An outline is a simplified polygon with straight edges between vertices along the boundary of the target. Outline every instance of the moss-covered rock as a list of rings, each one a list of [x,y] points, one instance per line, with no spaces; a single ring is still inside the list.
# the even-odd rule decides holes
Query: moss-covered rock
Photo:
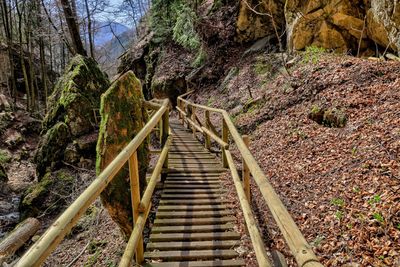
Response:
[[[309,114],[308,115],[309,118],[317,123],[327,127],[340,128],[345,127],[348,118],[347,117],[346,113],[341,109],[334,107],[329,108],[327,107],[320,106],[314,105],[316,106],[313,106]]]
[[[42,136],[35,158],[39,180],[45,173],[47,168],[54,169],[64,159],[64,155],[71,156],[71,153],[63,153],[67,146],[83,136],[89,135],[95,131],[97,126],[95,112],[100,106],[100,100],[101,94],[109,87],[109,81],[105,74],[100,70],[96,62],[91,58],[85,57],[78,55],[72,59],[64,74],[60,79],[56,85],[53,92],[48,100],[48,111],[43,122]],[[95,147],[91,145],[91,151],[85,151],[83,157],[90,158],[95,156]]]
[[[60,170],[55,172],[49,172],[44,175],[40,182],[29,187],[24,193],[21,199],[20,208],[22,218],[33,217],[40,215],[41,213],[45,213],[48,215],[59,213],[60,211],[67,203],[68,196],[73,192],[73,186],[75,179],[70,173],[65,170]]]
[[[111,86],[101,98],[101,122],[97,147],[97,153],[96,170],[98,175],[106,167],[135,136],[143,127],[147,120],[146,112],[142,104],[144,99],[140,82],[131,70],[123,75],[116,81]],[[107,188],[102,192],[101,197],[103,204],[107,208],[110,215],[117,223],[125,234],[129,236],[132,230],[132,210],[130,204],[131,202],[129,176],[129,172],[128,168],[124,168],[117,174]],[[148,164],[148,144],[144,143],[138,148],[137,153],[139,165],[140,186],[142,192],[146,184],[146,171]]]
[[[39,144],[38,149],[35,155],[34,160],[36,163],[36,170],[40,181],[45,173],[47,168],[52,169],[57,166],[62,159],[63,159],[64,151],[71,139],[71,135],[68,126],[63,122],[59,122],[48,130],[44,136],[40,140]]]

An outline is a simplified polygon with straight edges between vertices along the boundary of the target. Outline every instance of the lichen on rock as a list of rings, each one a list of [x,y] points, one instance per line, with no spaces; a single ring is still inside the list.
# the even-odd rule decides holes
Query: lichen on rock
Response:
[[[121,151],[138,133],[144,126],[147,120],[147,114],[142,104],[144,100],[140,81],[136,77],[132,71],[129,71],[116,80],[104,94],[101,99],[101,121],[97,146],[97,152],[96,171],[98,175]],[[102,202],[113,219],[120,227],[125,235],[129,236],[132,230],[132,210],[130,205],[131,201],[129,177],[129,169],[125,166],[113,179],[101,195]],[[142,192],[146,184],[146,172],[149,160],[148,157],[148,145],[146,141],[137,149],[137,154],[139,165],[140,187]]]

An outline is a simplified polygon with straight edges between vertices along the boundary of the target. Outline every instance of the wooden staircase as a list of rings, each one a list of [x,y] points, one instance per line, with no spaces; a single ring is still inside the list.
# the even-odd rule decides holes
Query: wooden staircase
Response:
[[[163,191],[154,223],[151,232],[150,239],[145,251],[146,266],[174,267],[217,266],[244,266],[245,264],[234,249],[240,244],[240,235],[234,231],[235,218],[229,209],[230,201],[225,198],[224,193],[220,186],[219,176],[224,170],[219,161],[194,138],[192,133],[187,130],[178,122],[172,120],[170,124],[173,140],[169,153],[168,160],[169,169],[167,177],[164,183]]]

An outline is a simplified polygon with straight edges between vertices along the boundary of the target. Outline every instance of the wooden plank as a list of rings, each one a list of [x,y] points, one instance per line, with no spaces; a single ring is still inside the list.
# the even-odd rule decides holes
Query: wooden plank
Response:
[[[205,173],[201,172],[197,173],[194,172],[190,173],[172,173],[168,174],[168,177],[219,177],[222,175],[219,173]]]
[[[150,237],[150,241],[152,242],[175,241],[201,241],[224,240],[238,240],[240,239],[240,235],[239,233],[231,232],[211,232],[206,233],[163,233],[151,234]]]
[[[147,250],[158,250],[162,251],[171,250],[184,250],[195,249],[199,250],[204,249],[229,249],[239,245],[241,241],[235,240],[221,240],[217,241],[208,241],[176,242],[151,242],[147,244]]]
[[[156,226],[152,227],[151,232],[152,230],[152,234],[159,233],[191,233],[212,232],[223,232],[228,231],[233,229],[233,224],[222,224],[220,225],[199,225],[177,226]]]
[[[221,217],[225,216],[232,215],[232,212],[227,210],[214,210],[210,211],[176,211],[172,212],[168,211],[159,211],[155,214],[157,219],[168,218],[198,218],[217,217]]]
[[[198,261],[176,262],[166,262],[148,263],[143,266],[148,267],[198,267],[211,267],[209,266],[216,267],[234,267],[245,266],[245,261],[243,260],[218,260],[216,261]]]
[[[227,192],[222,189],[219,188],[215,189],[206,188],[200,189],[184,189],[180,188],[182,189],[164,189],[163,192],[165,194],[218,194]]]
[[[218,179],[199,179],[195,180],[191,179],[167,179],[164,184],[167,185],[171,185],[171,186],[179,184],[182,185],[194,185],[192,186],[201,185],[218,185],[220,184],[220,180]]]
[[[205,167],[201,168],[194,168],[190,167],[184,168],[186,167],[182,167],[178,168],[170,168],[168,169],[168,173],[178,173],[182,172],[197,173],[222,173],[226,171],[226,169],[220,168],[209,168]]]
[[[195,260],[218,259],[230,259],[234,258],[238,256],[237,252],[233,250],[227,250],[197,250],[175,251],[168,251],[146,252],[144,256],[148,259],[162,259],[167,261],[186,260]]]
[[[213,218],[215,217],[205,218],[198,218],[194,219],[188,218],[163,219],[156,219],[154,220],[154,224],[155,226],[180,225],[198,225],[219,224],[225,224],[227,223],[236,221],[236,218],[231,216],[226,216],[228,217],[219,217]]]
[[[205,185],[195,185],[197,184],[191,185],[183,185],[179,183],[177,184],[166,184],[164,185],[164,189],[217,189],[221,187],[217,184]]]
[[[164,194],[160,197],[163,199],[217,199],[221,198],[221,195],[219,194],[197,194],[193,195],[189,194]]]
[[[180,211],[184,210],[189,211],[199,211],[218,210],[224,210],[228,209],[228,206],[226,205],[163,205],[165,206],[160,206],[158,207],[158,211]]]

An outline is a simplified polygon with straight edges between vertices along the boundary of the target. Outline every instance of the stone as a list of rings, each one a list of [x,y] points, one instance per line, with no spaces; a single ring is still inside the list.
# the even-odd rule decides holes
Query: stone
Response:
[[[78,162],[81,157],[90,154],[93,158],[95,155],[95,139],[90,146],[91,152],[83,151],[84,155],[79,154],[80,150],[74,150],[73,145],[69,146],[68,145],[74,143],[74,140],[80,140],[80,137],[89,135],[96,131],[97,125],[96,111],[100,106],[100,98],[102,93],[105,92],[109,85],[109,81],[107,77],[99,68],[94,59],[78,55],[72,59],[65,72],[56,85],[53,92],[48,100],[48,111],[44,119],[40,142],[34,159],[37,166],[38,179],[40,180],[48,168],[52,170],[61,165],[61,162],[65,157],[69,163]],[[67,147],[70,148],[64,152]]]
[[[8,177],[5,169],[3,165],[0,162],[0,194],[4,194],[8,192],[9,192],[9,186],[7,185],[8,179]]]
[[[24,140],[24,139],[20,132],[17,131],[13,129],[9,129],[9,131],[8,129],[4,135],[6,136],[5,144],[9,147],[12,148],[14,148],[21,144]]]
[[[380,45],[385,49],[388,47],[392,50],[398,52],[400,51],[400,5],[398,1],[388,0],[382,0],[378,1],[371,1],[370,8],[367,12],[367,20],[368,36],[375,42]]]
[[[304,50],[309,46],[316,46],[341,53],[349,51],[356,53],[358,49],[360,38],[362,39],[361,46],[362,49],[367,49],[368,44],[367,35],[367,31],[364,27],[363,10],[357,1],[347,0],[338,1],[330,0],[325,1],[319,0],[306,1],[288,0],[285,7],[285,13],[287,33],[287,42],[290,50]]]
[[[47,168],[53,169],[55,167],[63,160],[64,156],[64,151],[70,141],[71,135],[68,126],[63,122],[59,122],[48,130],[44,136],[40,140],[39,144],[38,149],[34,157],[34,161],[36,162],[36,169],[39,181],[46,172]]]
[[[56,215],[61,211],[68,202],[68,198],[73,192],[73,185],[76,179],[69,171],[63,169],[53,172],[47,172],[39,182],[29,187],[23,194],[21,198],[20,208],[22,219],[29,217],[35,217],[44,213],[47,215]]]
[[[129,71],[116,80],[102,96],[100,109],[101,121],[97,146],[96,173],[99,175],[144,126],[147,120],[147,113],[142,103],[144,101],[141,84],[133,72]],[[132,230],[132,217],[131,198],[129,176],[129,172],[127,168],[123,168],[113,179],[101,194],[102,203],[107,209],[111,217],[119,226],[124,234],[128,237]],[[137,154],[139,165],[139,181],[141,193],[146,185],[146,172],[149,160],[148,149],[148,143],[145,141],[137,150]]]
[[[72,165],[77,163],[80,161],[80,157],[81,157],[75,144],[71,143],[66,146],[64,153],[64,161]]]
[[[275,24],[277,32],[281,32],[281,26],[284,25],[284,17],[283,13],[284,5],[284,1],[270,0],[248,0],[244,1],[240,1],[240,9],[236,24],[237,38],[240,42],[249,42],[257,40],[266,36],[276,36],[274,25]],[[250,10],[249,6],[256,11]],[[274,21],[273,24],[271,17]]]

